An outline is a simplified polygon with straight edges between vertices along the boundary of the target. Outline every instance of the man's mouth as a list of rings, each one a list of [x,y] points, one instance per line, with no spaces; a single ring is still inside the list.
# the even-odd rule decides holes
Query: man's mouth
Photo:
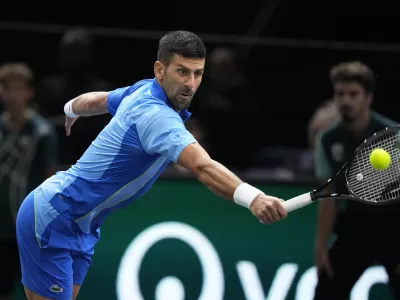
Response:
[[[180,94],[183,98],[188,99],[190,99],[192,95],[190,94],[192,93],[182,93]]]

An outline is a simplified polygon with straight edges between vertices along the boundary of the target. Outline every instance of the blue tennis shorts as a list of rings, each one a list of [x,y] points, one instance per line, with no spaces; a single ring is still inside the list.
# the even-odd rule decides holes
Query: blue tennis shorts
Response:
[[[22,282],[25,287],[38,295],[52,299],[64,299],[68,300],[72,299],[73,284],[82,285],[91,262],[91,258],[94,252],[94,247],[99,238],[99,234],[86,234],[81,231],[76,223],[68,219],[51,205],[42,192],[40,187],[32,192],[26,197],[19,210],[17,217],[17,239],[21,263],[22,277]]]

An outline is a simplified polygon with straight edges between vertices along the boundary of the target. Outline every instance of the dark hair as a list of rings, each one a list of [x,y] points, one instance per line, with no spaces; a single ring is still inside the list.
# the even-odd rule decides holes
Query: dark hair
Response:
[[[173,58],[175,54],[182,56],[186,58],[197,58],[201,59],[206,57],[206,51],[205,46],[199,37],[195,34],[191,32],[185,31],[171,31],[164,35],[159,41],[157,59],[165,65],[169,65]]]
[[[33,72],[29,66],[27,64],[19,62],[14,62],[16,63],[7,63],[1,66],[0,67],[0,84],[5,84],[9,81],[17,79],[23,80],[27,85],[32,86],[33,86],[34,82],[34,79]]]
[[[339,82],[357,82],[363,87],[365,91],[373,93],[375,88],[375,82],[374,75],[371,69],[366,65],[358,61],[353,61],[349,62],[345,62],[334,66],[330,71],[330,79],[333,85]]]

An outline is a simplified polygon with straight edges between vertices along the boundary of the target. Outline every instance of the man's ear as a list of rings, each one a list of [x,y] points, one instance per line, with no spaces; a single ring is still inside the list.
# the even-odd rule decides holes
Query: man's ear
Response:
[[[160,61],[156,61],[154,64],[154,72],[155,76],[158,80],[158,81],[162,82],[165,69],[165,66]]]

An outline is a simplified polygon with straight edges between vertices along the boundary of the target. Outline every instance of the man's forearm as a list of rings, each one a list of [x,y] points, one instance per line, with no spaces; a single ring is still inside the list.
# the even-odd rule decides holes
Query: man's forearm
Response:
[[[256,197],[264,193],[258,189],[248,184],[241,181],[236,175],[221,164],[216,161],[211,159],[206,151],[197,143],[192,143],[185,147],[179,156],[177,163],[192,172],[200,182],[201,182],[208,188],[219,196],[228,200],[232,200],[237,204],[249,208]]]
[[[86,93],[79,96],[71,100],[66,106],[70,105],[73,113],[78,116],[91,116],[104,114],[108,112],[107,103],[108,92],[89,92],[91,93]]]
[[[260,190],[248,184],[243,182],[233,173],[221,164],[211,159],[210,163],[201,168],[196,177],[207,187],[216,194],[223,198],[233,201],[237,204],[249,209],[255,198],[264,193]]]
[[[337,211],[337,207],[336,203],[334,199],[323,199],[318,204],[318,220],[317,225],[316,244],[322,246],[326,246],[327,243],[331,235],[333,230],[333,226],[336,219]]]
[[[225,167],[221,164],[211,159],[210,163],[200,168],[196,175],[197,178],[207,187],[215,193],[220,196],[228,200],[232,200],[235,190],[242,182],[238,177]]]

